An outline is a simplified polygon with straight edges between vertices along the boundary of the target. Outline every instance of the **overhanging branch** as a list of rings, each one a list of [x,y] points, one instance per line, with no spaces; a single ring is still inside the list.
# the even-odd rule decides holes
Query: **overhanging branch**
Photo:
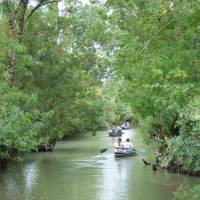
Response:
[[[28,21],[36,10],[43,6],[53,3],[56,3],[62,1],[60,0],[50,0],[52,1],[43,2],[43,4],[40,0],[40,4],[39,2],[31,11],[28,16],[27,15],[26,21]]]

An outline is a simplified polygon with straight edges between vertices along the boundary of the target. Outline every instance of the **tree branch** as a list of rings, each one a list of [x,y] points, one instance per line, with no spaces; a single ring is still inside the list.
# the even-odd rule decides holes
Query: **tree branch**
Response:
[[[20,10],[19,8],[20,12],[18,18],[19,18],[18,21],[18,37],[19,41],[22,39],[22,37],[21,39],[23,33],[25,22],[25,15],[29,1],[30,0],[20,0]]]
[[[49,4],[59,2],[62,0],[50,0],[52,1],[48,1],[43,3],[41,1],[33,8],[28,16],[27,15],[26,22],[31,18],[31,17],[35,11],[41,7],[46,5]]]

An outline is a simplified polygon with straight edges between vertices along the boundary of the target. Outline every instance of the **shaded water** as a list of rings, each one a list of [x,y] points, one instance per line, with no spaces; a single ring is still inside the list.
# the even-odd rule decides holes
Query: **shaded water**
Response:
[[[0,200],[56,200],[107,200],[171,200],[174,192],[180,183],[183,185],[191,185],[200,182],[198,178],[191,177],[170,173],[164,170],[156,171],[152,171],[151,166],[145,166],[141,160],[144,156],[147,160],[151,160],[151,154],[153,150],[142,143],[141,137],[135,130],[127,130],[124,137],[130,137],[136,147],[145,147],[146,153],[139,153],[136,157],[132,157],[120,159],[115,159],[112,152],[112,149],[102,154],[99,153],[99,149],[111,146],[115,142],[115,138],[111,138],[107,136],[107,132],[101,130],[95,137],[89,135],[79,138],[66,141],[58,142],[56,146],[55,151],[43,153],[32,153],[24,157],[23,162],[9,166],[8,171],[0,171]]]

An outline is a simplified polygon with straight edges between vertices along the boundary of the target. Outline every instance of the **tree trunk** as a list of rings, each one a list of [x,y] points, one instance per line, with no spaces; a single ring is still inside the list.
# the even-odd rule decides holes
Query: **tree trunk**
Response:
[[[12,86],[14,82],[15,67],[14,69],[14,67],[16,62],[16,58],[15,54],[12,49],[10,49],[8,50],[7,61],[7,67],[6,67],[8,74],[8,80],[7,78],[8,85]],[[15,30],[14,26],[15,28],[14,21],[14,13],[10,11],[9,12],[7,15],[8,17],[8,30],[9,38],[12,42],[13,39],[15,39]]]
[[[19,15],[18,28],[18,39],[20,43],[22,41],[22,37],[24,30],[25,20],[25,16],[27,8],[29,1],[30,0],[21,0],[20,3],[20,11]]]
[[[24,28],[25,20],[25,15],[29,0],[20,0],[19,5],[18,3],[18,8],[14,9],[11,6],[11,2],[7,1],[4,0],[3,3],[7,17],[8,21],[8,35],[10,42],[15,41],[21,42]],[[13,86],[14,85],[15,77],[15,72],[16,56],[14,51],[13,51],[11,47],[8,51],[7,58],[7,65],[6,69],[8,74],[8,77],[7,82],[9,86]]]

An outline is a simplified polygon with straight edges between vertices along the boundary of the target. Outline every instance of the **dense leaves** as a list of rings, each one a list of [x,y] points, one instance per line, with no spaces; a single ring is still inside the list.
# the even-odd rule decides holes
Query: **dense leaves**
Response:
[[[0,135],[0,152],[1,150],[0,158],[5,158],[9,157],[9,158],[17,155],[21,152],[26,152],[36,148],[38,144],[41,137],[40,134],[43,128],[48,125],[48,121],[52,115],[51,113],[45,113],[41,114],[36,108],[37,101],[37,97],[34,95],[26,95],[21,92],[15,88],[9,88],[4,84],[1,83],[0,88],[0,92],[1,96],[0,99],[1,103],[0,112],[0,119],[1,117],[0,126],[1,130]]]
[[[0,98],[1,102],[0,115],[0,159],[13,157],[20,153],[34,150],[38,151],[43,150],[51,150],[54,145],[56,140],[60,139],[64,136],[79,133],[84,133],[90,131],[94,134],[98,128],[108,126],[115,118],[115,111],[118,107],[114,105],[116,96],[110,96],[108,87],[104,82],[109,73],[107,64],[110,63],[108,57],[103,57],[104,53],[103,45],[110,39],[110,34],[107,30],[107,16],[104,12],[102,7],[97,4],[85,6],[78,1],[63,1],[61,5],[56,1],[2,1],[1,6],[0,21],[2,29],[0,29],[0,45],[1,49],[0,54]]]
[[[174,200],[198,200],[200,197],[200,187],[199,185],[195,185],[197,186],[194,186],[191,188],[190,189],[181,187],[174,193]]]
[[[177,119],[176,126],[180,129],[179,131],[180,135],[172,138],[167,141],[168,147],[166,153],[166,157],[163,161],[162,163],[165,167],[172,163],[183,169],[187,173],[191,173],[191,172],[195,173],[200,171],[200,159],[199,155],[200,143],[200,133],[199,135],[200,127],[200,121],[199,98],[193,100],[186,106],[184,108],[180,113],[180,116],[178,121]]]
[[[113,64],[119,76],[123,76],[126,89],[121,96],[124,101],[130,104],[135,115],[138,118],[141,128],[146,140],[156,139],[160,145],[160,152],[165,159],[163,162],[163,166],[175,169],[179,167],[184,171],[200,173],[200,166],[198,153],[199,147],[199,141],[198,120],[191,124],[191,120],[199,113],[190,106],[198,108],[200,83],[199,74],[199,64],[200,46],[199,29],[200,25],[199,17],[200,1],[139,1],[135,0],[123,1],[117,1],[107,0],[107,8],[113,12],[110,18],[110,22],[116,26],[117,35],[114,36],[118,42],[116,45]],[[192,106],[195,98],[196,104]]]

